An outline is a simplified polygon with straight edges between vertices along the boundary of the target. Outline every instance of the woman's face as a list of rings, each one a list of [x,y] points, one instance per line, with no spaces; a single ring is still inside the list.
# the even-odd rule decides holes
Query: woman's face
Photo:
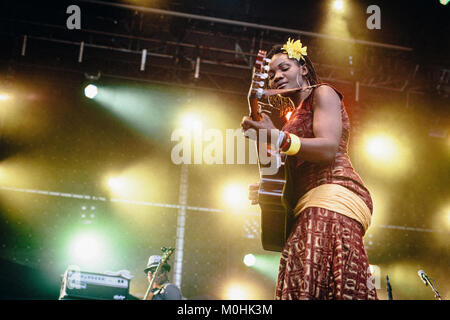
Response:
[[[269,78],[269,88],[276,89],[291,89],[301,87],[306,80],[304,77],[308,71],[306,65],[300,66],[295,60],[289,59],[287,54],[282,53],[278,53],[273,56],[269,65],[269,69],[268,74]]]

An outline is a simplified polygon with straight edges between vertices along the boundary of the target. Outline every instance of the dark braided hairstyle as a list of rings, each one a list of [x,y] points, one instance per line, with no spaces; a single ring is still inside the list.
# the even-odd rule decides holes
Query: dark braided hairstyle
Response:
[[[272,105],[273,105],[280,109],[280,116],[284,116],[287,113],[293,110],[297,106],[294,106],[292,100],[289,98],[282,97],[280,94],[275,96],[271,96],[269,99]],[[305,76],[310,85],[320,84],[320,81],[317,75],[314,67],[311,61],[308,56],[304,56],[305,61],[301,58],[299,62],[297,59],[291,58],[290,59],[296,62],[298,66],[302,66],[306,64],[308,72]],[[278,44],[273,46],[266,56],[270,59],[275,55],[279,53],[286,53],[282,48],[284,44]],[[268,81],[266,81],[266,87],[268,87]]]

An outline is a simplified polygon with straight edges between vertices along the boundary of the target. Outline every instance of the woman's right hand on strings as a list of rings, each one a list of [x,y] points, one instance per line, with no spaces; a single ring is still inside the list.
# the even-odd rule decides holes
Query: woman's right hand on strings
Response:
[[[251,118],[247,116],[243,117],[241,124],[242,129],[246,137],[254,140],[259,139],[261,134],[265,134],[265,142],[269,143],[278,141],[278,139],[280,132],[275,126],[269,116],[265,112],[261,112],[261,121],[255,121],[251,119]],[[251,133],[251,130],[253,130],[254,134]]]
[[[251,200],[251,204],[254,205],[258,204],[258,192],[260,185],[259,181],[258,183],[252,184],[249,185],[249,194],[248,199]]]

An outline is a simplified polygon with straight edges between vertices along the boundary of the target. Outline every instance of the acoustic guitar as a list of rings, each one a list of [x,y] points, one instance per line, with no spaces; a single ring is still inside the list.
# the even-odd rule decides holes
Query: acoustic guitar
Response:
[[[258,163],[260,175],[260,186],[258,192],[258,202],[261,209],[261,237],[262,245],[265,250],[281,252],[289,234],[293,219],[293,211],[290,205],[290,174],[287,164],[287,156],[264,142],[256,141],[256,147],[258,154]],[[261,103],[263,98],[276,93],[281,90],[264,90],[264,83],[268,75],[268,64],[270,60],[266,58],[266,51],[260,50],[257,56],[252,75],[252,80],[248,95],[248,101],[250,112],[250,117],[255,121],[260,121],[262,112],[272,113],[271,110],[265,110],[264,104]],[[275,123],[281,121],[272,121]],[[261,159],[267,160],[262,162]],[[273,117],[276,115],[269,115]]]

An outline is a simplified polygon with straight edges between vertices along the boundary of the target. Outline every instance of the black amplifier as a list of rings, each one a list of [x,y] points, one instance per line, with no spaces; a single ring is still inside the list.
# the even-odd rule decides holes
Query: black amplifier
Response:
[[[115,275],[86,272],[78,270],[75,268],[68,268],[63,276],[59,299],[60,300],[73,300],[82,299],[105,300],[128,300],[130,297],[129,293],[130,279],[119,274]]]

